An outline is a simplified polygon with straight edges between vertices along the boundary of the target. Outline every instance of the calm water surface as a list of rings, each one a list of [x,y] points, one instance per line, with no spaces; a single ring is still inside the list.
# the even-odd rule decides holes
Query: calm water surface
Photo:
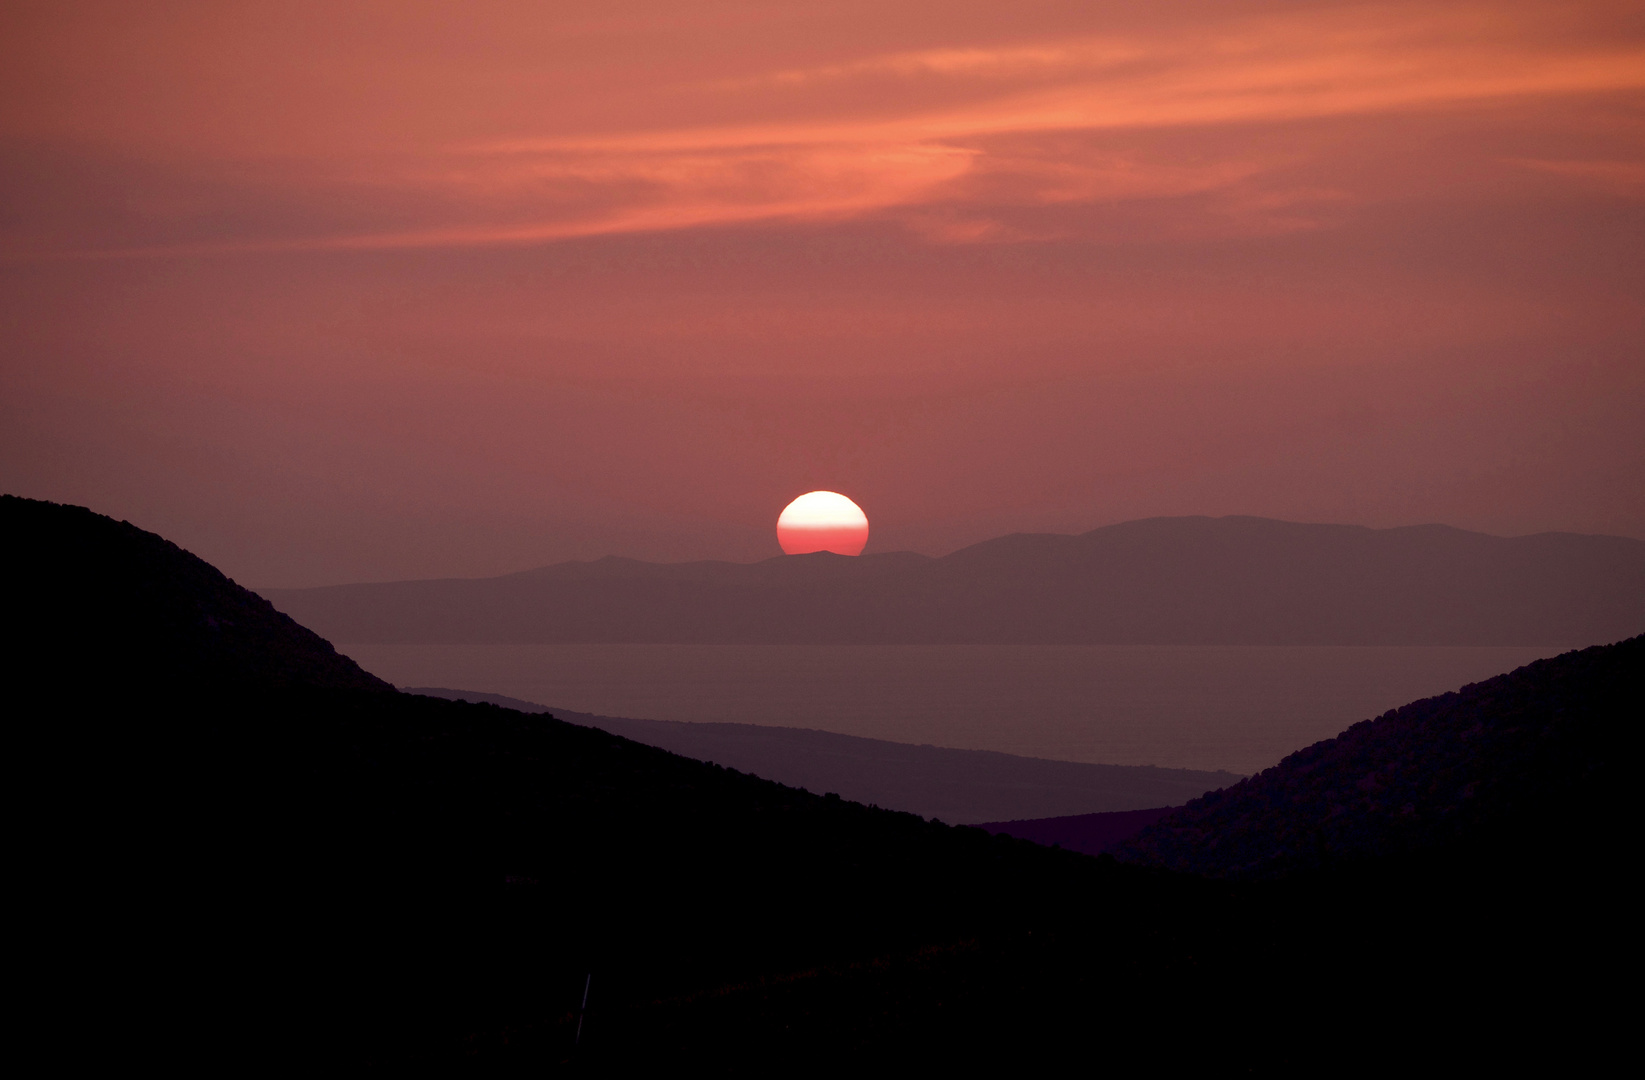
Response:
[[[502,694],[570,710],[606,715],[694,722],[722,721],[811,728],[900,742],[997,751],[1051,759],[1254,772],[1274,764],[1287,754],[1390,708],[1511,670],[1560,649],[1482,647],[890,646],[512,645],[361,645],[339,647],[376,675],[402,686],[441,686]]]

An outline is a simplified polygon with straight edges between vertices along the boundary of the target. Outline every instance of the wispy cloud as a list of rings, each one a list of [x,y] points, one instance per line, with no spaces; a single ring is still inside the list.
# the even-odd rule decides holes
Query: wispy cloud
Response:
[[[818,221],[905,210],[928,234],[955,240],[1007,236],[971,204],[1038,206],[1175,197],[1252,184],[1272,162],[1237,150],[1194,162],[1157,160],[1133,151],[1088,146],[1089,139],[1153,130],[1214,129],[1630,91],[1645,89],[1645,44],[1546,31],[1560,25],[1557,9],[1406,7],[1329,9],[1124,36],[1080,37],[1011,46],[906,50],[808,67],[785,67],[695,87],[692,108],[670,110],[670,124],[585,131],[575,136],[521,133],[360,165],[360,183],[441,209],[417,228],[330,228],[325,235],[223,238],[233,247],[379,248],[526,243],[573,237],[767,221]],[[1629,166],[1594,165],[1589,171],[1626,186]],[[1032,137],[1058,133],[1086,136],[1080,149]],[[1282,203],[1292,195],[1244,191],[1241,199]],[[681,89],[661,84],[641,89],[663,101]],[[1536,164],[1576,176],[1587,165]]]
[[[643,182],[649,206],[624,208],[565,227],[597,231],[841,214],[956,201],[986,186],[992,200],[1030,204],[1147,198],[1206,191],[1247,179],[1262,168],[1250,159],[1224,159],[1192,167],[1153,163],[1119,153],[1081,157],[993,149],[990,139],[1058,132],[1093,133],[1274,122],[1440,108],[1509,99],[1588,94],[1645,88],[1645,46],[1550,45],[1492,23],[1488,12],[1435,14],[1377,9],[1230,25],[1194,37],[1077,40],[1003,49],[947,49],[900,53],[810,69],[781,70],[737,84],[742,92],[827,88],[862,80],[927,78],[951,84],[961,103],[903,113],[881,108],[811,119],[677,127],[568,138],[514,138],[457,151],[494,175],[600,175],[615,183]]]

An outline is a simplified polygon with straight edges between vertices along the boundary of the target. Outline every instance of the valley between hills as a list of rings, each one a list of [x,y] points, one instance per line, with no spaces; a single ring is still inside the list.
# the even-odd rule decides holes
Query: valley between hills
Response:
[[[1645,702],[1645,637],[1626,577],[1608,597],[1590,581],[1559,595],[1588,597],[1553,625],[1577,635],[1631,616],[1632,631],[1367,720],[1248,779],[1229,778],[1091,855],[783,784],[547,713],[399,691],[341,656],[324,637],[163,538],[81,508],[3,497],[0,524],[15,567],[13,677],[30,828],[28,925],[41,928],[27,975],[97,1039],[187,1067],[337,1066],[495,1073],[614,1073],[681,1063],[735,1072],[802,1060],[808,1067],[1109,1068],[1297,1075],[1374,1068],[1593,1067],[1597,1045],[1567,1033],[1611,1030],[1625,1005],[1605,977],[1627,926],[1630,732]],[[1518,640],[1525,623],[1504,614],[1500,638]],[[1478,627],[1473,613],[1437,626]],[[1199,615],[1157,625],[1212,625]],[[1538,610],[1522,597],[1501,610]]]

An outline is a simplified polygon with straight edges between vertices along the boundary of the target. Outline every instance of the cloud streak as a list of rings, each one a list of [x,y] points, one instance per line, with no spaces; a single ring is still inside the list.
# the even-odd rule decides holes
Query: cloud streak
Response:
[[[1324,8],[1127,35],[1077,36],[1025,44],[904,50],[681,85],[661,79],[633,89],[639,100],[654,99],[671,122],[646,128],[617,122],[572,134],[518,134],[354,159],[343,148],[305,175],[302,159],[283,164],[292,187],[319,203],[349,185],[419,210],[410,224],[329,220],[320,232],[176,237],[74,250],[80,254],[135,255],[212,250],[383,249],[521,244],[600,235],[899,214],[924,234],[943,240],[1005,239],[1022,234],[994,222],[998,208],[1170,198],[1236,189],[1243,204],[1295,202],[1295,193],[1251,190],[1276,162],[1236,151],[1197,161],[1163,159],[1121,145],[1137,133],[1246,127],[1636,93],[1645,89],[1645,42],[1614,38],[1550,6],[1448,8],[1410,7]],[[1546,164],[1543,170],[1579,179],[1595,172]],[[1086,136],[1079,149],[1033,136]],[[1607,182],[1628,184],[1627,165]],[[963,224],[933,230],[937,218]]]

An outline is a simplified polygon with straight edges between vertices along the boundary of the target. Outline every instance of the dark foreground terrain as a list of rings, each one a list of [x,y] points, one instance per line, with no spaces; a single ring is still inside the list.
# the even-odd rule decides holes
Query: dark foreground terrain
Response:
[[[1112,854],[1147,828],[1176,811],[1178,807],[1160,807],[1150,809],[1070,815],[1045,818],[978,823],[977,827],[991,833],[1001,833],[1049,847],[1057,847],[1090,855]]]
[[[10,655],[10,685],[34,688],[9,715],[21,770],[24,1038],[66,1062],[95,1053],[233,1073],[269,1066],[530,1073],[686,1065],[726,1072],[902,1067],[1324,1073],[1513,1065],[1579,1068],[1616,1049],[1625,1000],[1610,991],[1632,918],[1632,818],[1617,777],[1640,709],[1639,640],[1569,655],[1520,671],[1510,724],[1557,716],[1567,756],[1505,756],[1484,809],[1396,843],[1332,849],[1246,881],[1098,859],[807,793],[536,714],[396,693],[197,559],[152,535],[77,508],[0,498],[0,532],[17,575],[8,610],[26,632]],[[1436,762],[1395,754],[1378,781],[1457,792],[1450,750]],[[1468,697],[1473,739],[1502,722],[1499,697]],[[1219,825],[1182,842],[1215,851]],[[1344,791],[1341,814],[1361,813]]]
[[[1448,850],[1490,835],[1521,849],[1570,852],[1590,839],[1571,832],[1603,833],[1632,807],[1622,766],[1645,705],[1645,637],[1565,654],[1440,696],[1409,704],[1303,749],[1254,777],[1193,800],[1118,850],[1130,859],[1194,873],[1233,878],[1279,878],[1334,865]],[[1567,807],[1584,807],[1586,822],[1574,822]]]

